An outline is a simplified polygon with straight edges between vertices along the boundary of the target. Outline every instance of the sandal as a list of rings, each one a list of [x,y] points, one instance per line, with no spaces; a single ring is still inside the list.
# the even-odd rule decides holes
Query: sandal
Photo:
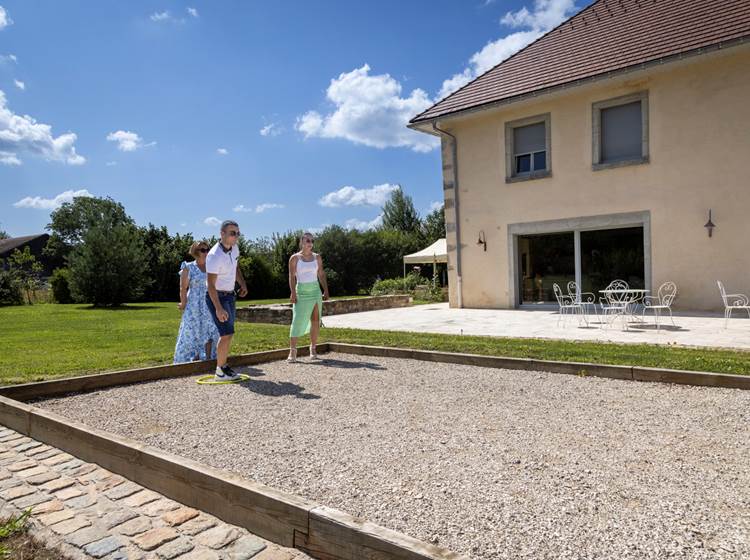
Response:
[[[297,352],[295,348],[294,350],[290,350],[289,357],[288,355],[287,362],[289,363],[293,363],[297,362]]]

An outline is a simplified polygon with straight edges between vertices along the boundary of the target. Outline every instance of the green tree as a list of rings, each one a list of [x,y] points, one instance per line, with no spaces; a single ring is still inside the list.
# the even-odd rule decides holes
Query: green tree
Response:
[[[149,281],[146,276],[146,263],[143,257],[144,253],[143,238],[138,228],[130,222],[122,223],[117,216],[109,215],[100,223],[88,228],[81,241],[67,257],[70,264],[70,289],[74,300],[90,303],[96,306],[115,306],[140,299]]]
[[[21,287],[15,275],[9,270],[8,271],[4,260],[0,258],[0,306],[9,305],[19,305],[23,304],[23,296]]]
[[[414,206],[412,198],[404,193],[400,186],[397,190],[394,190],[382,208],[383,216],[383,229],[390,229],[408,233],[414,233],[419,234],[421,229],[421,220]]]
[[[32,296],[41,285],[41,275],[43,271],[43,266],[37,261],[35,256],[31,253],[30,249],[27,245],[23,251],[15,249],[8,260],[10,271],[26,294],[28,304],[31,305],[33,302]]]
[[[0,230],[0,240],[10,238],[9,234],[4,230]]]
[[[70,290],[70,271],[66,268],[59,268],[54,270],[50,280],[50,284],[54,301],[57,303],[64,304],[73,303],[73,299]]]
[[[428,214],[425,218],[423,224],[423,231],[424,239],[426,244],[431,244],[440,239],[446,237],[445,220],[445,215],[444,206],[441,206]]]
[[[115,224],[134,224],[133,220],[127,215],[123,206],[110,198],[82,197],[76,197],[70,202],[66,202],[59,208],[51,213],[51,221],[46,227],[51,233],[44,252],[53,267],[62,267],[66,265],[66,260],[73,250],[82,243],[89,229],[102,223]]]
[[[144,246],[144,253],[143,257],[146,263],[146,269],[145,273],[150,282],[145,288],[142,297],[144,301],[176,301],[179,297],[179,277],[180,263],[186,260],[192,260],[188,253],[190,247],[194,240],[192,234],[171,236],[165,226],[160,227],[150,224],[140,230]]]

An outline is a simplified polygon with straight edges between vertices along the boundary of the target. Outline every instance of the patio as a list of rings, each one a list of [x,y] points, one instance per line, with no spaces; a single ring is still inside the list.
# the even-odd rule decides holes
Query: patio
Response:
[[[538,338],[626,343],[676,344],[681,346],[727,348],[750,350],[750,319],[737,315],[729,323],[728,328],[724,329],[724,319],[721,314],[678,312],[674,314],[675,327],[667,320],[663,319],[658,332],[652,316],[647,316],[645,323],[631,322],[627,331],[623,330],[616,325],[606,329],[600,328],[601,317],[589,316],[589,325],[578,325],[575,317],[568,317],[566,325],[558,324],[559,315],[556,309],[530,310],[478,309],[450,309],[447,303],[441,303],[325,317],[324,322],[327,327],[420,332],[526,338]]]

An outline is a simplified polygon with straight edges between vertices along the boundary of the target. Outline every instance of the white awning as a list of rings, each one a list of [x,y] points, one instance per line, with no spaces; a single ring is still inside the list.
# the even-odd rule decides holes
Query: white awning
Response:
[[[432,264],[433,262],[442,263],[447,263],[447,249],[446,238],[441,238],[428,247],[417,252],[403,257],[404,264]]]

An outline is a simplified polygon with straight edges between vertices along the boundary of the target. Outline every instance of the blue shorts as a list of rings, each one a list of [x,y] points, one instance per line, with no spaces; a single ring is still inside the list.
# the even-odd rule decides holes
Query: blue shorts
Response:
[[[235,320],[235,297],[234,293],[218,292],[218,297],[220,304],[227,313],[228,317],[226,321],[222,322],[219,321],[216,314],[216,310],[210,296],[206,293],[206,300],[209,311],[219,332],[220,336],[225,336],[234,334],[235,330],[234,326]]]

